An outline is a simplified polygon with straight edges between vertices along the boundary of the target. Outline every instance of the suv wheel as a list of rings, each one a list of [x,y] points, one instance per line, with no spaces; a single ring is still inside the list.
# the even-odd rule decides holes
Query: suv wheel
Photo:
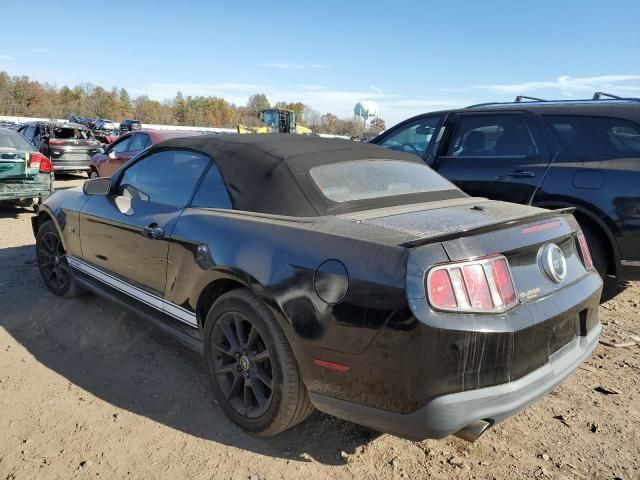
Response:
[[[262,436],[271,436],[290,428],[307,418],[313,410],[289,343],[270,310],[257,297],[247,290],[239,288],[220,297],[211,308],[207,316],[204,337],[204,352],[205,366],[214,394],[227,416],[235,423],[248,432]]]
[[[607,251],[599,235],[590,227],[581,223],[580,226],[587,242],[594,266],[603,279],[606,277],[608,269],[608,264]]]

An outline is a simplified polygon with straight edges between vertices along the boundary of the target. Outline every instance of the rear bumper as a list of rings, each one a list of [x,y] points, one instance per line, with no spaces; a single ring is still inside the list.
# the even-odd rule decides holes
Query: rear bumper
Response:
[[[50,157],[55,171],[67,171],[90,170],[90,163],[94,152],[91,152],[85,149],[78,149],[74,150],[70,149],[66,150],[62,150],[52,149],[50,152]]]
[[[72,164],[68,163],[62,164],[54,164],[54,171],[87,171],[92,170],[88,162],[80,164]]]
[[[467,426],[481,419],[495,424],[518,412],[559,385],[590,355],[597,345],[601,328],[599,322],[584,336],[579,336],[549,357],[548,363],[515,381],[494,386],[440,396],[430,401],[424,406],[412,413],[402,414],[365,406],[310,392],[310,398],[315,407],[326,413],[391,434],[417,441],[427,438],[442,438],[460,431]]]
[[[17,200],[40,197],[44,199],[48,197],[53,191],[53,175],[49,174],[39,174],[34,178],[30,178],[11,180],[6,180],[0,181],[0,201],[6,201]]]

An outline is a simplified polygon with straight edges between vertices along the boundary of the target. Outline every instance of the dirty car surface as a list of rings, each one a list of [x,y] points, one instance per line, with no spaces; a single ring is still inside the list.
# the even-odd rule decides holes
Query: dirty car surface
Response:
[[[177,138],[150,147],[109,178],[89,180],[82,189],[54,193],[34,220],[39,266],[46,284],[57,295],[73,296],[88,288],[138,313],[202,351],[214,394],[228,417],[247,431],[267,437],[305,420],[314,406],[324,412],[410,439],[441,438],[454,433],[470,441],[557,386],[593,351],[600,331],[597,308],[603,282],[593,267],[584,237],[570,211],[552,211],[467,196],[412,155],[347,141],[282,135],[227,135]]]

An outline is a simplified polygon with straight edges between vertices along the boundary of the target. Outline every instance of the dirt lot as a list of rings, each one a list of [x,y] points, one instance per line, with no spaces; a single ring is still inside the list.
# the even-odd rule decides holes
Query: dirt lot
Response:
[[[488,433],[475,445],[456,439],[415,443],[376,433],[318,413],[292,431],[267,441],[247,436],[229,422],[213,402],[199,357],[136,317],[91,294],[75,300],[58,299],[46,290],[36,269],[28,210],[0,208],[0,479],[65,478],[267,479],[382,478],[609,478],[640,479],[640,345],[618,349],[600,345],[590,360],[556,391]],[[640,336],[640,282],[610,291],[617,296],[602,305],[603,341],[628,342]],[[67,177],[57,183],[60,188],[81,184],[81,177]]]

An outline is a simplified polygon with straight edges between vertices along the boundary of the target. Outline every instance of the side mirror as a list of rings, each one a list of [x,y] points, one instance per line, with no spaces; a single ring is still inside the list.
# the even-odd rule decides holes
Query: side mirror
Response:
[[[90,179],[85,181],[83,185],[83,193],[86,195],[90,195],[105,196],[109,195],[111,188],[111,177],[102,177],[100,178]]]
[[[116,155],[114,151],[110,151],[108,154],[108,157],[113,160],[116,159]]]

